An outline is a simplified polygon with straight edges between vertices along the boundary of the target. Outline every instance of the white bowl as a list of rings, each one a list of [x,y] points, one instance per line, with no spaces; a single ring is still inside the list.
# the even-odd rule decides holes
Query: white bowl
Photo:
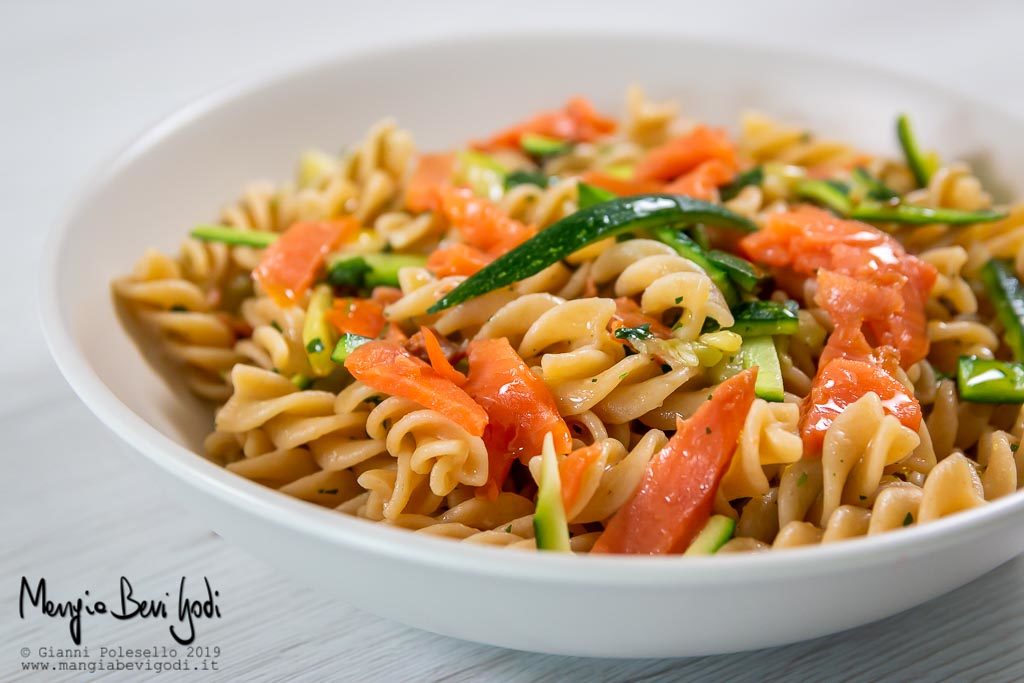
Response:
[[[330,61],[208,97],[180,111],[147,133],[104,170],[53,234],[42,269],[41,312],[52,353],[73,388],[98,417],[159,468],[183,505],[203,516],[215,531],[286,573],[369,611],[430,631],[501,646],[551,653],[625,657],[696,655],[759,648],[822,635],[895,614],[975,578],[1024,550],[1023,497],[1019,494],[936,523],[862,540],[758,555],[699,558],[580,557],[517,552],[450,542],[366,522],[286,497],[211,464],[194,452],[212,422],[210,411],[183,394],[172,392],[146,364],[116,320],[109,293],[109,279],[128,270],[147,245],[174,251],[190,225],[210,217],[250,179],[287,177],[300,151],[314,145],[333,149],[358,139],[371,122],[384,115],[396,115],[426,150],[464,141],[577,93],[591,95],[602,108],[618,111],[626,84],[640,81],[653,95],[678,97],[686,113],[714,122],[734,123],[743,109],[754,107],[875,150],[892,150],[895,112],[914,112],[922,138],[950,156],[968,159],[1021,195],[1024,176],[1024,125],[988,107],[890,74],[843,63],[734,45],[704,44],[660,35],[494,36],[399,47]]]

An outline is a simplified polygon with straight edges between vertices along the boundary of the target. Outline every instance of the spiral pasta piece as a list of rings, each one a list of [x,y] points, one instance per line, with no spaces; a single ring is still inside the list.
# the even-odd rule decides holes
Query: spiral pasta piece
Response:
[[[881,481],[884,468],[905,458],[919,445],[920,439],[916,433],[900,424],[894,417],[885,414],[881,401],[874,392],[868,392],[845,410],[834,422],[826,434],[822,455],[823,487],[822,519],[827,520],[842,503],[854,504],[867,500],[877,489]]]
[[[673,336],[686,340],[695,340],[700,334],[706,320],[711,317],[722,327],[732,327],[734,319],[722,293],[700,267],[677,254],[666,245],[648,240],[628,240],[610,247],[600,254],[594,263],[592,277],[598,285],[613,279],[615,296],[640,296],[640,308],[645,313],[658,317],[670,310],[679,310],[680,316],[673,329]]]
[[[677,123],[679,111],[678,105],[673,102],[655,102],[649,99],[641,86],[633,85],[626,90],[626,114],[623,127],[626,137],[635,143],[644,147],[650,147],[665,143],[672,133],[673,125]]]
[[[130,276],[115,281],[113,285],[115,296],[129,308],[131,313],[160,338],[162,355],[185,369],[185,380],[190,389],[202,397],[214,400],[225,400],[230,393],[227,375],[236,364],[245,360],[235,349],[235,333],[223,315],[211,309],[206,293],[198,284],[184,277],[177,261],[150,249],[139,262]]]
[[[439,496],[446,496],[460,484],[477,487],[486,483],[488,470],[487,450],[480,438],[469,434],[460,426],[433,410],[423,409],[411,401],[390,396],[371,411],[366,420],[366,433],[373,439],[384,440],[387,452],[400,461],[407,460],[412,471],[421,475],[429,475],[430,491]]]
[[[802,442],[798,433],[799,407],[793,404],[781,403],[772,404],[757,398],[747,415],[736,451],[720,484],[720,490],[727,500],[752,497],[766,492],[769,488],[769,479],[764,467],[795,462],[802,457]]]
[[[524,223],[543,228],[577,211],[577,181],[573,177],[555,182],[545,189],[532,184],[521,184],[507,190],[497,204],[510,216]]]
[[[863,156],[853,148],[843,143],[817,139],[804,129],[786,126],[762,114],[751,112],[741,118],[739,145],[741,151],[756,162],[776,162],[806,167],[848,167]]]

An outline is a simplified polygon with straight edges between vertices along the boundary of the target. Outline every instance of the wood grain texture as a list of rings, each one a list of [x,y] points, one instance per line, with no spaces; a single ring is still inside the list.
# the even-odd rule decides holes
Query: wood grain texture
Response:
[[[0,81],[4,86],[0,149],[4,150],[0,235],[9,258],[0,275],[0,317],[5,321],[0,373],[0,680],[82,680],[77,674],[27,676],[20,673],[20,647],[67,646],[66,626],[56,620],[17,617],[19,577],[47,576],[54,592],[70,598],[88,587],[107,599],[115,594],[119,575],[129,576],[139,594],[152,596],[173,588],[180,576],[207,577],[221,590],[222,620],[199,624],[198,644],[222,647],[220,674],[160,675],[155,680],[551,681],[772,680],[1024,680],[1024,560],[1015,560],[956,592],[882,622],[826,638],[764,651],[682,660],[613,661],[542,656],[476,645],[418,631],[362,613],[289,580],[219,538],[162,493],[150,469],[94,419],[69,391],[45,352],[28,288],[35,280],[45,227],[97,163],[159,116],[212,87],[329,52],[442,31],[476,31],[480,25],[509,29],[555,25],[558,12],[566,23],[645,28],[655,15],[691,34],[824,52],[897,68],[984,96],[999,93],[999,105],[1024,113],[1024,90],[1018,89],[1019,35],[1024,6],[993,2],[974,9],[917,0],[900,4],[862,0],[816,6],[814,13],[795,0],[743,6],[742,15],[721,3],[650,2],[642,13],[631,3],[533,5],[527,0],[496,13],[489,3],[343,3],[314,0],[296,7],[271,0],[157,3],[105,0],[91,3],[15,0],[0,4]],[[87,619],[83,626],[86,643],[139,647],[170,642],[163,623]],[[140,680],[137,674],[99,674],[90,680]],[[772,628],[773,614],[763,614],[764,629]],[[840,24],[843,32],[820,30]]]

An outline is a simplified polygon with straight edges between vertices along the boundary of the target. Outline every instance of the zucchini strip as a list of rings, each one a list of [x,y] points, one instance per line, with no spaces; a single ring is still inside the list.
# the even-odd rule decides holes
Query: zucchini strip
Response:
[[[767,276],[760,268],[753,263],[731,253],[718,250],[711,250],[707,252],[707,259],[724,270],[740,289],[747,293],[752,293],[763,283]]]
[[[1024,364],[962,356],[958,360],[957,377],[958,392],[962,400],[979,403],[1024,403]]]
[[[579,210],[586,209],[599,204],[615,199],[617,195],[611,191],[581,182],[577,184],[577,202]]]
[[[629,230],[650,229],[657,227],[679,227],[701,223],[716,227],[748,232],[756,231],[756,224],[718,205],[683,196],[664,194],[650,194],[616,199],[581,210],[562,219],[522,244],[497,259],[467,279],[428,309],[432,314],[524,279],[559,261],[570,254],[594,242]]]
[[[532,171],[517,170],[508,173],[505,177],[504,183],[505,191],[519,185],[529,184],[542,188],[547,188],[551,180],[548,176],[539,171]]]
[[[545,157],[554,156],[565,153],[571,149],[572,144],[567,141],[534,133],[524,133],[520,140],[520,144],[523,151],[533,156],[540,157]]]
[[[232,245],[265,248],[277,240],[280,234],[272,232],[242,230],[228,226],[204,224],[194,228],[190,234],[193,238],[209,242],[219,242]]]
[[[704,270],[721,292],[730,306],[736,305],[739,300],[739,296],[725,269],[718,266],[701,247],[698,243],[684,233],[668,228],[657,228],[652,232],[655,238],[673,248],[684,258],[694,263]]]
[[[938,166],[938,160],[936,155],[923,153],[916,139],[909,119],[906,114],[900,114],[897,120],[897,134],[907,165],[914,177],[919,187],[926,187]]]
[[[537,549],[543,551],[571,552],[570,538],[562,494],[560,475],[552,434],[548,432],[544,438],[540,466],[537,500],[533,520]]]
[[[999,320],[1004,330],[1004,338],[1016,361],[1024,361],[1024,286],[1014,273],[1012,267],[1004,261],[993,259],[985,264],[981,270],[981,278],[987,294],[992,302]]]
[[[899,200],[899,194],[890,188],[881,181],[870,174],[867,170],[862,167],[855,167],[851,174],[851,180],[863,189],[863,197],[881,201]]]
[[[842,216],[850,215],[853,210],[852,202],[846,193],[834,184],[824,180],[805,179],[798,182],[795,187],[796,194],[802,198],[814,201]]]
[[[719,194],[722,202],[734,199],[746,186],[761,185],[764,179],[764,171],[761,166],[757,166],[740,174],[731,182],[719,188]]]
[[[348,356],[357,348],[373,340],[367,337],[351,333],[343,333],[339,337],[337,342],[331,353],[330,358],[333,362],[339,365],[343,365]]]
[[[349,286],[371,288],[378,286],[388,286],[397,287],[399,283],[398,274],[401,269],[407,267],[423,267],[427,261],[425,256],[415,254],[374,253],[361,255],[341,255],[329,264],[327,270],[327,279],[330,284],[337,286]]]
[[[936,223],[943,223],[951,225],[964,225],[1001,220],[1006,217],[1005,213],[990,210],[976,211],[962,211],[953,209],[933,208],[903,204],[895,205],[885,205],[872,202],[862,202],[848,214],[851,218],[864,221],[900,223],[918,225]]]
[[[799,317],[791,308],[778,302],[755,300],[741,303],[731,309],[735,320],[730,330],[744,337],[772,335],[791,335],[796,334],[799,328]]]

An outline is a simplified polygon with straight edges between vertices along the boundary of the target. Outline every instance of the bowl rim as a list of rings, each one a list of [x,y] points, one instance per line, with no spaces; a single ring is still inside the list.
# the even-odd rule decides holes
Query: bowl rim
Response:
[[[62,312],[59,279],[66,239],[91,201],[150,149],[161,146],[171,134],[239,99],[257,95],[317,70],[345,69],[383,57],[412,57],[425,49],[455,43],[467,49],[499,41],[550,40],[676,40],[698,46],[730,47],[750,55],[787,59],[808,58],[809,53],[763,45],[703,39],[668,30],[631,29],[616,31],[579,29],[558,33],[508,28],[481,34],[456,34],[411,37],[399,45],[379,43],[322,54],[229,83],[191,100],[137,134],[132,141],[102,163],[67,203],[46,236],[37,290],[39,317],[49,351],[71,388],[100,421],[145,457],[185,483],[265,524],[277,524],[303,535],[353,550],[442,570],[497,577],[568,584],[652,586],[714,584],[845,571],[936,551],[959,542],[974,530],[1024,510],[1024,491],[924,525],[833,544],[799,547],[780,552],[725,554],[705,557],[564,555],[556,553],[509,553],[498,547],[455,542],[345,515],[291,497],[238,476],[172,440],[135,413],[107,387],[75,343]],[[1024,128],[1024,119],[999,107],[933,82],[880,67],[829,55],[813,55],[817,61],[930,91],[950,101],[958,100]]]

